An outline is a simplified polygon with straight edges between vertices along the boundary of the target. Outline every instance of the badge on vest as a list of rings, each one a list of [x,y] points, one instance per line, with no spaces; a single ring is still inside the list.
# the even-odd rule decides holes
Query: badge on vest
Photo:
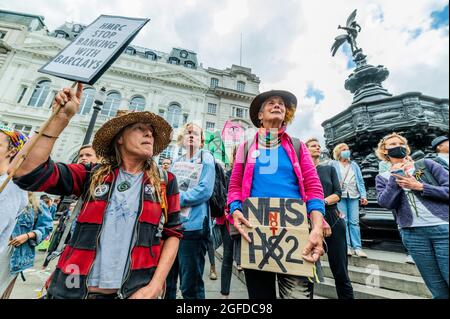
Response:
[[[94,190],[94,195],[97,197],[101,197],[106,194],[109,190],[109,185],[107,184],[100,184],[102,185],[98,185]]]
[[[144,192],[146,195],[150,195],[154,193],[155,191],[155,190],[154,186],[150,184],[146,184],[144,188]]]

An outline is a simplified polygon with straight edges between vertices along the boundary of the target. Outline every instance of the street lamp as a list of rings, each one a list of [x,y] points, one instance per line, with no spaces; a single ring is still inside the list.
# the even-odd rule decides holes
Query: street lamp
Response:
[[[101,107],[104,103],[106,96],[106,91],[105,87],[101,87],[100,91],[97,92],[96,95],[94,102],[93,111],[87,131],[84,138],[83,145],[89,144],[89,143],[99,111],[101,111]]]

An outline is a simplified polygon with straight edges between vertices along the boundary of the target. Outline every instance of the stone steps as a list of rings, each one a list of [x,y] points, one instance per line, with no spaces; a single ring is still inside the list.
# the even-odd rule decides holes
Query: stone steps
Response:
[[[356,299],[424,299],[431,298],[431,295],[423,281],[415,265],[405,263],[406,258],[405,254],[364,249],[369,258],[349,257],[349,274],[354,291],[354,295]],[[328,262],[326,255],[321,258],[322,267],[324,272],[325,282],[320,284],[315,284],[314,299],[336,299],[337,297],[334,281]],[[245,277],[243,272],[239,272],[233,264],[233,272],[237,277],[241,281],[245,284]],[[216,252],[216,257],[222,260],[222,246]]]
[[[396,291],[368,286],[355,283],[352,283],[354,294],[355,299],[425,299],[421,297],[403,293]],[[329,278],[325,278],[325,282],[314,286],[314,294],[327,298],[332,299],[337,299],[336,290],[334,284],[334,280]]]
[[[377,264],[370,264],[369,267],[361,268],[363,267],[350,266],[348,267],[350,279],[351,279],[352,283],[357,284],[371,286],[376,286],[380,288],[400,292],[400,293],[411,294],[419,297],[430,298],[431,295],[422,278],[417,276],[381,270],[377,266]],[[322,260],[322,265],[325,277],[332,279],[333,278],[331,270],[329,267],[328,262]]]
[[[364,249],[369,258],[362,258],[354,256],[349,257],[348,262],[349,275],[353,285],[355,294],[355,298],[374,299],[384,298],[395,299],[412,299],[431,298],[431,294],[425,284],[416,266],[416,265],[406,263],[406,254],[374,250],[368,249]],[[326,281],[323,285],[318,285],[317,293],[330,298],[336,298],[333,276],[329,267],[327,255],[322,257],[322,265]]]
[[[348,258],[348,265],[351,266],[365,268],[375,264],[383,271],[393,272],[401,274],[417,276],[421,276],[416,266],[405,262],[406,258],[406,254],[397,253],[376,251],[367,249],[364,249],[368,256],[368,258],[363,258],[352,256]],[[320,260],[327,261],[327,255],[324,255]]]

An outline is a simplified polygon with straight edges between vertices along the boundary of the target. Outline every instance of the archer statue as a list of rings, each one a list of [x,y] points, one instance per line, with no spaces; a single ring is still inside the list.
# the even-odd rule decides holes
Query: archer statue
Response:
[[[357,46],[356,42],[356,38],[359,32],[361,32],[361,28],[359,24],[355,21],[357,10],[355,9],[350,15],[347,20],[346,26],[342,28],[339,24],[338,29],[342,29],[347,31],[347,33],[339,36],[335,38],[335,41],[331,49],[332,53],[333,57],[337,51],[342,44],[346,42],[350,43],[353,57],[361,50]]]

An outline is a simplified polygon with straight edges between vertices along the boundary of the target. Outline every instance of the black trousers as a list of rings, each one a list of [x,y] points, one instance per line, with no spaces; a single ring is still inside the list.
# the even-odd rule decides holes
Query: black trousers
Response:
[[[335,209],[327,209],[325,219],[332,228],[332,236],[325,238],[326,243],[328,247],[328,260],[335,282],[337,294],[339,299],[354,299],[353,289],[351,283],[348,273],[348,262],[346,236],[346,228],[345,221],[341,218],[338,217]]]
[[[244,269],[244,271],[249,299],[277,299],[276,284],[276,280],[278,281],[279,293],[281,299],[313,299],[313,283],[309,282],[307,278],[303,277],[279,274],[251,269]]]

